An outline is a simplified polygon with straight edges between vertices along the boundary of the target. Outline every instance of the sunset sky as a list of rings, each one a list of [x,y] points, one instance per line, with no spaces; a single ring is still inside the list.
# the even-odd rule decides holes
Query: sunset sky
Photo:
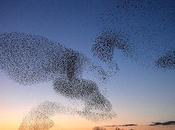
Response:
[[[93,41],[98,33],[108,28],[126,33],[128,40],[128,42],[135,46],[135,54],[132,58],[123,56],[120,52],[116,52],[115,59],[119,65],[120,71],[105,83],[100,83],[100,88],[106,97],[110,100],[117,115],[117,117],[110,121],[102,122],[92,122],[77,116],[58,114],[52,118],[54,119],[55,125],[51,130],[66,129],[88,129],[94,126],[100,125],[133,123],[140,124],[150,124],[151,122],[175,120],[175,70],[167,70],[157,69],[154,65],[154,61],[159,55],[163,54],[164,50],[175,49],[175,1],[171,0],[142,0],[139,2],[136,0],[78,0],[17,0],[0,0],[0,33],[7,32],[25,32],[44,36],[54,41],[57,41],[69,48],[72,48],[81,52],[90,57],[92,57],[90,50]],[[67,105],[70,100],[58,95],[53,91],[51,82],[37,84],[30,86],[23,86],[10,79],[3,71],[0,75],[0,130],[17,130],[25,114],[30,111],[29,110],[45,100],[60,102]],[[84,77],[88,78],[92,78],[94,75],[84,74]],[[75,101],[71,101],[73,106]]]

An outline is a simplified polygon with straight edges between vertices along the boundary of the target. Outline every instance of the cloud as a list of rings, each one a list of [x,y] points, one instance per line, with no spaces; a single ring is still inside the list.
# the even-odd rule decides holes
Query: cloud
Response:
[[[123,125],[118,125],[121,126],[125,127],[132,126],[139,126],[136,124],[125,124]]]
[[[175,121],[169,121],[165,122],[154,122],[151,124],[149,125],[152,126],[163,125],[167,126],[168,125],[175,125]]]
[[[106,125],[103,127],[122,127],[135,126],[139,126],[136,124],[124,124],[122,125]]]

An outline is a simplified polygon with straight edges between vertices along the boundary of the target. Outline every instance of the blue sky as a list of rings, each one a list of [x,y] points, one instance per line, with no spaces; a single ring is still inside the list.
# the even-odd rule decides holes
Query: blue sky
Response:
[[[175,70],[166,71],[155,69],[153,64],[156,57],[164,52],[164,50],[175,49],[175,3],[173,0],[141,1],[131,1],[127,0],[123,1],[111,0],[49,0],[18,0],[12,1],[4,0],[0,0],[0,32],[28,32],[45,36],[52,40],[57,41],[66,46],[80,51],[84,53],[88,56],[91,56],[90,48],[97,34],[102,31],[109,28],[113,30],[120,31],[126,34],[129,43],[135,45],[135,53],[134,58],[127,58],[116,52],[115,58],[119,65],[120,70],[116,76],[111,78],[106,84],[103,84],[102,89],[107,87],[107,95],[111,101],[115,110],[118,115],[119,122],[134,122],[145,123],[155,121],[175,120]],[[39,90],[36,88],[21,86],[14,82],[8,79],[8,77],[2,73],[0,73],[0,90],[5,93],[0,96],[0,98],[10,103],[10,99],[16,100],[14,102],[21,99],[21,104],[25,103],[25,100],[32,102],[44,100],[45,98],[56,99],[53,95],[52,90],[47,87],[51,84],[44,84],[38,86],[44,86],[42,93],[38,93]],[[31,96],[23,93],[28,92],[28,91],[33,92]],[[16,93],[22,93],[23,99],[19,98],[21,94],[14,96]],[[91,75],[86,75],[86,77],[91,77]],[[31,97],[39,97],[36,99]]]

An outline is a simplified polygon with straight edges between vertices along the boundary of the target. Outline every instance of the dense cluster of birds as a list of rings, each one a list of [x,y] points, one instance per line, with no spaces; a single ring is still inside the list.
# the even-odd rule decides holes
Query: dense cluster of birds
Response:
[[[105,31],[101,33],[96,37],[95,42],[92,47],[92,51],[94,55],[98,57],[98,58],[104,62],[111,62],[113,60],[114,56],[114,51],[115,49],[119,49],[120,50],[126,54],[129,54],[130,53],[131,49],[124,37],[121,36],[121,34],[117,34],[117,33],[111,30],[109,31]]]
[[[46,38],[38,36],[35,36],[23,33],[4,33],[0,35],[0,38],[0,68],[5,71],[4,72],[8,74],[8,76],[17,82],[24,85],[28,85],[44,81],[50,80],[59,75],[55,73],[61,72],[63,67],[64,61],[60,62],[60,64],[57,64],[53,59],[57,60],[61,59],[60,60],[64,57],[63,52],[67,52],[65,51],[67,50],[58,43],[54,43],[50,41]],[[57,65],[52,65],[55,63]],[[56,68],[54,67],[59,66]]]
[[[112,111],[112,106],[110,102],[100,91],[98,85],[94,81],[88,80],[82,78],[82,72],[85,67],[89,67],[89,69],[98,73],[105,72],[105,70],[99,66],[92,64],[89,59],[82,54],[78,52],[71,49],[67,48],[56,42],[51,41],[45,37],[23,33],[11,32],[13,33],[6,33],[0,34],[0,69],[5,73],[12,79],[17,82],[23,85],[29,85],[41,82],[52,81],[53,83],[53,89],[56,93],[69,98],[77,100],[82,100],[85,102],[85,106],[84,110],[80,111],[75,111],[73,112],[85,118],[92,120],[106,119],[110,119],[116,115]],[[39,124],[41,124],[41,127],[44,127],[48,129],[53,126],[53,122],[48,119],[53,113],[60,112],[60,107],[52,103],[45,103],[43,106],[43,104],[31,111],[24,119],[20,129],[30,130],[30,125],[27,124],[32,124],[32,128],[35,127],[40,127]],[[66,113],[67,109],[61,109]],[[27,125],[28,127],[24,127]]]
[[[91,48],[93,55],[103,62],[108,64],[109,65],[108,68],[110,68],[111,71],[107,71],[110,76],[112,74],[110,73],[115,73],[119,70],[118,65],[114,59],[115,50],[119,50],[126,56],[128,56],[132,54],[133,49],[128,43],[127,39],[120,33],[114,32],[116,31],[109,30],[108,31],[104,31],[99,34],[95,39],[94,43]]]
[[[169,69],[175,69],[175,50],[170,50],[172,51],[167,51],[164,55],[160,56],[156,61],[156,66],[160,68]]]

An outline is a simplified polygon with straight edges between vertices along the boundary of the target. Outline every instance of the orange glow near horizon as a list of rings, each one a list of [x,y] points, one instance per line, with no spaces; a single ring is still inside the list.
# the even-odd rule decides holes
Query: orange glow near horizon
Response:
[[[120,115],[125,115],[121,113],[119,114],[116,118],[110,121],[100,122],[93,122],[80,117],[75,115],[70,115],[58,114],[50,118],[55,122],[55,123],[53,127],[49,130],[92,130],[92,128],[96,126],[113,125],[118,125],[128,123],[134,123],[134,122],[130,122],[131,121],[126,119],[130,118],[130,117],[126,115],[122,117]],[[11,101],[8,99],[5,101],[1,102],[2,105],[0,111],[1,118],[0,119],[0,130],[18,130],[18,129],[23,118],[36,104],[35,105],[33,104],[21,105],[24,104],[19,101],[17,103],[16,99],[13,103],[7,101]],[[140,126],[136,127],[135,126],[134,130],[174,130],[175,128],[175,127],[160,127]],[[122,128],[122,130],[129,130],[129,127]],[[135,122],[141,124],[139,122],[135,121]],[[113,128],[110,130],[114,130],[114,128]],[[132,115],[130,114],[129,114],[127,115]],[[146,120],[146,119],[147,118],[143,119]]]
[[[92,128],[96,126],[113,125],[118,125],[122,123],[122,125],[124,121],[117,121],[116,123],[116,119],[114,120],[103,122],[95,122],[89,121],[85,119],[75,115],[70,115],[58,114],[55,116],[50,118],[55,122],[55,123],[53,127],[49,130],[92,130]],[[10,106],[3,106],[2,108],[1,106],[0,113],[1,116],[0,121],[0,130],[18,130],[20,124],[25,114],[29,109],[30,108],[26,109],[28,107],[18,108],[20,107]],[[155,126],[157,127],[141,125],[140,126],[134,127],[121,127],[120,126],[121,130],[130,130],[131,128],[135,130],[174,130],[175,128],[175,126]],[[109,128],[109,127],[105,130],[115,130],[115,128]]]

